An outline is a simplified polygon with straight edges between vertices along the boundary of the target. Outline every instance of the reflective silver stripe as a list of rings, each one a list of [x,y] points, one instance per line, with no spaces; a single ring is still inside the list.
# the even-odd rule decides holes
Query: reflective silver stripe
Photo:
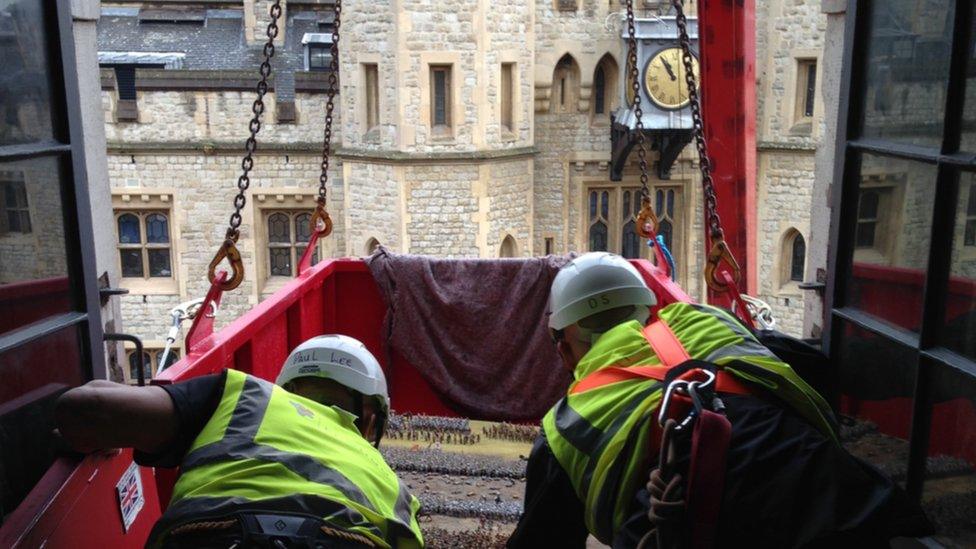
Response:
[[[185,457],[181,466],[184,472],[209,464],[231,461],[254,460],[280,464],[299,476],[311,482],[335,488],[347,499],[375,511],[375,507],[358,487],[343,474],[308,455],[284,451],[268,445],[256,443],[254,439],[260,427],[272,396],[273,384],[247,375],[230,421],[222,439],[194,450]],[[412,514],[410,507],[409,493],[401,485],[395,506],[396,520],[389,523],[402,522],[410,537],[415,537],[410,529]]]
[[[247,376],[245,380],[229,422],[222,439],[203,446],[192,451],[184,457],[181,468],[184,472],[204,464],[200,462],[199,456],[205,456],[217,452],[225,450],[230,441],[251,444],[259,429],[270,401],[273,387],[265,382],[260,382],[255,378]]]
[[[746,339],[755,339],[751,332],[734,317],[729,313],[724,310],[711,306],[695,303],[689,303],[688,305],[695,309],[695,310],[713,317],[720,321],[724,325],[736,334]]]
[[[692,308],[717,320],[736,335],[742,338],[742,342],[734,346],[727,346],[716,350],[703,359],[708,362],[716,362],[721,359],[730,358],[755,357],[759,356],[779,360],[771,351],[760,343],[751,332],[736,319],[724,310],[702,304],[689,304]]]
[[[262,382],[251,376],[247,376],[230,421],[224,435],[224,439],[231,437],[252,440],[257,434],[270,401],[273,387],[270,383]]]
[[[355,527],[365,529],[380,539],[385,538],[381,530],[375,525],[367,521],[363,515],[339,502],[317,496],[304,494],[296,494],[292,496],[262,500],[253,500],[236,497],[201,497],[187,498],[173,503],[154,527],[147,543],[147,548],[162,542],[166,532],[184,523],[229,517],[242,512],[262,512],[295,513],[317,518],[341,528]],[[410,531],[411,538],[416,536]]]
[[[558,434],[581,453],[588,455],[599,445],[603,432],[595,427],[568,404],[568,397],[564,397],[556,404],[555,423]]]
[[[359,488],[338,471],[330,468],[308,455],[286,452],[270,446],[247,441],[232,439],[224,439],[221,444],[211,444],[193,453],[185,462],[191,469],[213,463],[249,459],[280,464],[294,473],[311,482],[330,486],[338,490],[348,499],[369,508],[373,506]]]
[[[704,359],[707,362],[716,363],[721,359],[732,359],[753,358],[760,357],[773,359],[779,361],[777,357],[763,345],[755,341],[745,340],[741,343],[733,346],[725,346],[715,350]]]
[[[405,530],[402,532],[396,532],[396,535],[391,534],[388,538],[392,541],[398,537],[416,537],[411,528],[413,514],[411,506],[412,497],[403,481],[398,478],[398,495],[394,507],[394,511],[397,521],[391,523],[394,527],[398,527],[402,524],[403,528],[397,530]]]
[[[656,416],[649,415],[634,426],[627,435],[626,441],[615,460],[607,471],[603,489],[597,496],[595,515],[596,528],[601,535],[606,535],[608,540],[613,538],[615,511],[627,463],[636,450],[637,440],[642,432],[651,433],[651,422]],[[658,456],[647,455],[648,466],[652,462],[656,462]],[[634,497],[634,494],[626,494],[625,497]],[[644,469],[638,469],[638,473],[644,473]]]

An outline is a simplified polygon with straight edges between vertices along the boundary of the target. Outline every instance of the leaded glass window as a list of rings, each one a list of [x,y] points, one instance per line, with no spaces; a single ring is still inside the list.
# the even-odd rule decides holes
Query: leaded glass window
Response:
[[[123,278],[173,278],[173,273],[169,215],[166,211],[116,211],[116,227],[121,270]]]
[[[295,211],[279,211],[267,212],[266,217],[268,244],[268,270],[269,276],[278,276],[291,277],[297,275],[297,267],[304,252],[311,235],[311,214],[304,210]],[[312,259],[312,265],[319,261],[319,252],[315,249]]]

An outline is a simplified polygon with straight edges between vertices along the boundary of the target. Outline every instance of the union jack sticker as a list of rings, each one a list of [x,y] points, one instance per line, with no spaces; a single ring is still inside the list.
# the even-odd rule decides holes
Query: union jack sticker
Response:
[[[117,495],[124,529],[127,532],[137,517],[145,503],[144,494],[141,478],[138,466],[132,461],[129,466],[118,482],[116,486]]]

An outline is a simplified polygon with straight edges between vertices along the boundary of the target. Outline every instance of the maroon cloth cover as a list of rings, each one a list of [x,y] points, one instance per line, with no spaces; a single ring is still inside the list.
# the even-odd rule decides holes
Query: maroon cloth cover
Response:
[[[421,256],[393,254],[381,248],[366,260],[388,306],[385,324],[387,346],[414,365],[442,399],[460,414],[479,419],[514,421],[537,420],[566,392],[572,378],[563,366],[548,333],[546,311],[550,286],[556,273],[572,257],[550,256],[540,258],[487,260],[475,259],[448,260]]]

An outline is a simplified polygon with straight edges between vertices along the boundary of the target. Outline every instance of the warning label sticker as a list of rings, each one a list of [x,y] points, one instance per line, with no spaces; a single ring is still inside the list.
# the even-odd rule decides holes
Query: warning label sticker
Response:
[[[129,466],[116,485],[117,494],[124,530],[127,532],[133,523],[145,504],[144,493],[140,474],[138,466],[133,461]]]

